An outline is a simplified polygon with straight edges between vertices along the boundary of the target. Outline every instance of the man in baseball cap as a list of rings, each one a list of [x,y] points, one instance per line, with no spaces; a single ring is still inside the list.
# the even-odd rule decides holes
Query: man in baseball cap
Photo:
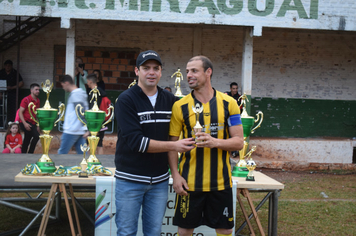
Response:
[[[155,60],[162,66],[161,58],[160,57],[158,53],[152,50],[148,50],[140,53],[136,60],[136,67],[138,68],[147,61],[150,60]]]
[[[173,142],[168,142],[168,137],[171,110],[176,99],[173,94],[157,86],[162,74],[162,64],[161,59],[157,52],[150,50],[139,54],[136,61],[135,73],[138,77],[138,83],[121,93],[115,105],[115,116],[117,120],[118,138],[115,156],[116,172],[115,170],[116,186],[115,192],[117,236],[137,235],[137,223],[140,211],[142,207],[142,229],[143,235],[161,235],[161,228],[167,202],[169,173],[168,168],[168,156],[167,152],[176,150],[180,152],[185,152],[193,149],[194,139],[184,139]]]

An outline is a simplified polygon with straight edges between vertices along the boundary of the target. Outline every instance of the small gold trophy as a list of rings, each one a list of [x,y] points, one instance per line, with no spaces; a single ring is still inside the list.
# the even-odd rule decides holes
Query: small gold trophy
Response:
[[[99,160],[95,154],[98,142],[100,138],[96,136],[100,129],[104,127],[107,123],[111,122],[114,114],[114,107],[111,105],[108,109],[108,114],[104,111],[100,110],[97,104],[97,94],[101,95],[99,91],[96,87],[90,91],[89,95],[92,94],[92,98],[91,98],[90,102],[95,98],[93,107],[90,110],[86,110],[83,114],[83,107],[79,103],[75,108],[76,113],[79,120],[87,127],[91,134],[88,138],[89,147],[90,155],[87,160],[89,168],[92,165],[99,165],[101,164]],[[86,123],[80,118],[84,116],[87,123]],[[110,117],[104,124],[105,117]],[[79,107],[79,112],[78,110]]]
[[[40,168],[43,173],[53,173],[56,169],[54,163],[48,155],[50,144],[53,136],[49,135],[50,132],[56,124],[58,122],[61,120],[63,121],[65,109],[65,105],[61,104],[58,109],[51,108],[49,101],[49,95],[53,87],[53,82],[52,84],[48,78],[45,82],[45,84],[41,83],[42,90],[47,94],[47,98],[43,108],[38,108],[35,110],[36,107],[32,101],[28,106],[28,110],[32,120],[34,120],[43,132],[44,134],[39,136],[42,146],[43,150],[43,154],[36,164]],[[32,113],[36,114],[37,120],[33,115]],[[56,120],[58,114],[59,118]]]
[[[246,177],[246,181],[255,181],[255,179],[253,173],[254,169],[256,168],[256,164],[254,160],[253,161],[251,157],[250,160],[247,161],[247,163],[246,167],[249,171],[248,175]]]
[[[83,159],[80,164],[81,168],[82,171],[78,174],[78,177],[83,178],[87,178],[88,176],[88,174],[86,170],[88,165],[88,164],[85,157],[86,157],[86,152],[91,148],[85,143],[84,145],[80,145],[80,147],[83,152]]]
[[[203,104],[201,107],[199,103],[196,103],[195,107],[193,106],[192,105],[192,109],[196,116],[196,123],[194,127],[193,126],[194,134],[198,133],[196,132],[201,132],[203,128],[200,124],[199,119],[200,112],[201,114],[203,110]],[[195,142],[199,142],[196,136],[195,141]]]
[[[179,69],[173,74],[172,74],[171,78],[176,75],[175,84],[176,91],[174,95],[181,98],[184,97],[184,96],[181,91],[180,85],[180,81],[183,80],[183,76],[181,72],[180,73],[180,69]]]
[[[241,103],[244,107],[243,111],[241,115],[241,120],[243,128],[244,142],[243,148],[239,151],[239,155],[240,159],[238,163],[234,167],[232,173],[233,176],[240,177],[246,177],[248,173],[248,169],[246,168],[247,162],[245,161],[245,157],[248,150],[249,143],[247,141],[250,135],[254,133],[256,129],[260,127],[263,120],[263,114],[260,110],[256,115],[257,119],[254,119],[254,117],[248,115],[246,107],[246,99],[248,103],[248,100],[247,95],[243,94],[238,100],[242,99]],[[253,128],[252,128],[255,122],[256,124],[259,120],[259,123]]]

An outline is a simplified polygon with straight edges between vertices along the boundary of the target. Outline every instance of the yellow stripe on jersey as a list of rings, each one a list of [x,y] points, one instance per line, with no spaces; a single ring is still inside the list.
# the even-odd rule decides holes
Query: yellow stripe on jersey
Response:
[[[203,132],[209,133],[212,137],[220,139],[229,139],[228,124],[228,118],[232,115],[241,114],[236,102],[233,98],[220,92],[214,90],[214,96],[207,104],[201,104],[191,93],[175,103],[172,109],[172,114],[169,135],[179,137],[183,130],[183,138],[195,137],[193,129],[196,123],[196,116],[192,109],[198,101],[203,107],[203,112],[200,114],[199,121],[203,128]],[[181,161],[179,165],[180,173],[187,181],[190,191],[208,191],[223,190],[232,187],[231,176],[231,170],[229,156],[228,152],[217,148],[196,148],[181,155]]]

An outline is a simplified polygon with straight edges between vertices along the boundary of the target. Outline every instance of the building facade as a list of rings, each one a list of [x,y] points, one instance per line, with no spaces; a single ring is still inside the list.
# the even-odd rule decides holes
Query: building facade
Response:
[[[122,92],[135,78],[134,69],[136,57],[141,50],[155,49],[161,55],[163,63],[163,75],[159,85],[174,87],[174,80],[171,76],[179,67],[183,73],[187,61],[193,56],[201,54],[209,57],[214,65],[212,84],[217,90],[228,91],[230,82],[239,83],[239,92],[247,94],[250,100],[248,111],[251,116],[260,110],[264,112],[264,122],[251,138],[251,144],[257,144],[256,155],[273,159],[303,160],[314,162],[355,163],[354,151],[356,132],[356,13],[356,6],[353,0],[338,1],[322,0],[251,0],[231,1],[209,0],[204,1],[114,0],[34,1],[26,0],[10,1],[2,0],[0,4],[0,36],[15,26],[14,17],[48,17],[53,21],[22,41],[19,47],[15,46],[1,52],[0,63],[12,58],[15,68],[19,49],[20,72],[25,81],[25,89],[33,82],[39,83],[49,78],[56,84],[62,74],[74,74],[74,60],[77,55],[82,58],[89,73],[95,69],[100,69],[109,90]],[[180,85],[184,94],[190,93],[188,85],[185,80]]]

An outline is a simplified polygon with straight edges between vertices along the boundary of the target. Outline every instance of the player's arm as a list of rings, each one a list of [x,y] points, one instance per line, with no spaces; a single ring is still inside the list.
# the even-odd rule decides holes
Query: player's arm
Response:
[[[176,151],[171,151],[169,152],[168,153],[168,159],[172,177],[173,179],[173,187],[176,193],[180,195],[187,195],[187,192],[184,190],[189,188],[188,187],[186,180],[179,174],[178,169],[178,152]],[[170,140],[172,141],[176,141],[180,138],[175,136],[170,136]]]
[[[221,139],[215,138],[211,136],[208,133],[200,132],[196,134],[198,142],[196,143],[197,147],[217,148],[220,149],[227,151],[232,151],[241,150],[243,147],[244,138],[243,135],[243,128],[241,122],[240,116],[241,115],[237,114],[236,115],[232,115],[229,119],[229,130],[230,138],[226,139]]]

